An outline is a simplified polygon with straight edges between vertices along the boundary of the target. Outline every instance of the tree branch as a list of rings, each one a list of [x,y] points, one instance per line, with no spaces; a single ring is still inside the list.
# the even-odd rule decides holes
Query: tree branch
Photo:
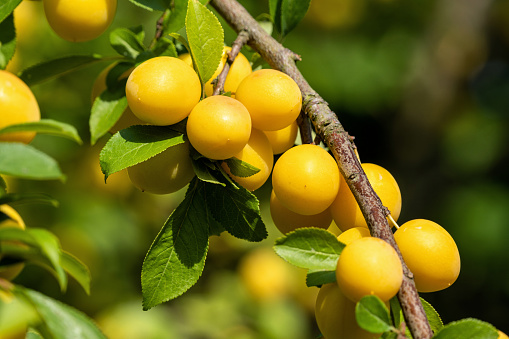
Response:
[[[296,66],[295,61],[301,60],[299,56],[283,46],[265,32],[251,15],[236,0],[213,0],[209,2],[236,32],[246,31],[249,35],[248,44],[262,56],[272,68],[277,69],[287,74],[294,79],[302,92],[303,100],[303,110],[313,124],[316,132],[329,148],[337,161],[340,170],[357,201],[373,236],[383,239],[395,248],[402,262],[404,273],[403,283],[398,295],[407,324],[414,338],[419,339],[431,338],[433,334],[425,314],[413,281],[413,277],[403,260],[388,223],[385,213],[385,209],[369,182],[356,156],[352,139],[340,123],[335,113],[331,111],[323,98],[311,88]]]

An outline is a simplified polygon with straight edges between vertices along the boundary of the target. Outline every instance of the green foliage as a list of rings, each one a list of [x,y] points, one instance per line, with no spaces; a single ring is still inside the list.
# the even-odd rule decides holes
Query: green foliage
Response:
[[[169,16],[167,16],[165,23],[165,33],[172,33],[178,31],[185,26],[185,21],[187,12],[188,0],[175,0],[174,5]]]
[[[345,245],[338,241],[336,237],[331,233],[325,230],[316,228],[300,228],[276,240],[274,247],[275,252],[284,259],[295,266],[308,269],[315,271],[331,271],[336,269],[338,259],[341,252]]]
[[[279,33],[284,37],[297,26],[299,22],[303,19],[309,7],[311,0],[270,0],[269,3],[270,14],[274,25]]]
[[[6,194],[0,194],[0,204],[7,204],[14,203],[18,204],[27,203],[40,203],[52,205],[54,207],[58,207],[59,204],[57,200],[54,199],[50,196],[45,194],[39,193],[8,193]],[[2,187],[5,189],[7,187]]]
[[[29,87],[40,83],[63,75],[67,73],[104,60],[100,55],[76,55],[72,56],[63,57],[40,63],[27,68],[22,71],[19,76]]]
[[[47,134],[61,137],[69,139],[74,141],[78,143],[78,144],[82,144],[82,141],[75,127],[71,125],[61,122],[49,119],[42,119],[38,121],[10,125],[0,129],[0,134],[15,132],[35,131],[39,134]]]
[[[436,333],[443,328],[443,323],[438,313],[434,308],[432,305],[422,298],[420,298],[422,304],[432,331]]]
[[[15,51],[16,45],[16,36],[15,32],[13,15],[11,14],[4,20],[0,24],[0,69],[5,69],[9,61],[13,56]]]
[[[118,28],[110,33],[110,43],[113,48],[121,55],[128,58],[135,60],[138,56],[138,55],[146,50],[143,44],[144,33],[140,25],[139,26],[131,29],[123,28]]]
[[[373,295],[363,297],[356,305],[355,312],[356,320],[360,327],[371,333],[382,333],[393,329],[390,318],[388,309],[381,299]]]
[[[0,22],[2,22],[6,17],[10,15],[13,11],[19,4],[23,0],[4,0],[0,5]]]
[[[221,60],[224,43],[224,32],[220,23],[215,15],[197,0],[189,0],[188,4],[188,8],[186,16],[186,31],[190,49],[190,52],[198,74],[202,82],[205,83],[210,79],[216,70]]]
[[[63,175],[57,162],[52,158],[31,146],[20,143],[6,142],[2,142],[0,145],[0,174],[4,174],[29,179],[47,180],[56,179],[64,180],[65,176]]]
[[[110,175],[121,170],[144,161],[162,152],[168,148],[183,143],[185,140],[183,134],[164,126],[136,125],[118,132],[111,138],[108,141],[101,152],[100,159],[101,169],[106,178]]]
[[[239,177],[248,177],[253,175],[259,172],[261,170],[256,167],[234,157],[230,158],[225,160],[225,161],[229,168],[232,174]]]
[[[325,284],[329,283],[336,282],[336,271],[334,270],[309,270],[306,276],[306,286],[310,287],[314,286],[318,286],[319,287]]]
[[[59,302],[40,293],[17,285],[13,291],[16,296],[25,300],[35,309],[40,318],[40,322],[33,327],[45,338],[50,339],[65,339],[69,338],[84,339],[94,338],[101,339],[107,339],[104,335],[93,322],[87,316],[73,308]]]
[[[163,11],[167,8],[168,8],[171,2],[170,0],[130,0],[130,2],[147,10],[152,11],[154,10],[159,11]]]
[[[490,324],[476,319],[468,318],[453,322],[452,322],[443,327],[440,331],[433,336],[434,339],[462,339],[466,338],[473,339],[498,339],[498,333],[496,329]]]

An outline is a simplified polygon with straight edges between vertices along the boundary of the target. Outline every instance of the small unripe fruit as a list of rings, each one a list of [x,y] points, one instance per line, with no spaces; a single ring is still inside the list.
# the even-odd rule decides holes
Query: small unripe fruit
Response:
[[[296,120],[300,112],[302,105],[302,95],[298,86],[293,79],[284,73],[273,69],[261,69],[250,74],[239,84],[235,97],[245,105],[251,115],[253,127],[265,131],[271,131],[283,129]]]
[[[203,100],[197,104],[189,115],[186,128],[188,137],[191,144],[199,153],[208,158],[216,160],[223,160],[234,156],[240,152],[246,145],[250,137],[252,128],[251,123],[251,119],[247,110],[240,102],[232,98],[225,96],[211,96]]]
[[[295,120],[293,123],[286,127],[282,129],[274,131],[264,131],[268,138],[272,146],[273,152],[275,154],[279,154],[283,153],[292,147],[293,147],[298,133],[298,126]]]
[[[360,328],[356,321],[355,312],[355,308],[356,304],[344,296],[339,287],[336,283],[330,283],[322,286],[319,291],[316,301],[315,310],[315,316],[318,327],[324,338],[329,339],[376,339],[382,335],[370,333]]]
[[[347,245],[343,250],[340,255],[337,266],[336,273],[337,282],[342,292],[351,300],[356,302],[366,295],[375,295],[385,302],[394,297],[399,290],[402,283],[403,275],[401,262],[395,250],[387,243],[379,238],[369,237],[366,237],[356,240]]]
[[[128,168],[129,178],[134,185],[142,191],[158,194],[166,194],[176,192],[188,184],[195,175],[192,165],[191,159],[189,155],[189,142],[178,144],[167,149],[161,153],[149,159],[134,166]]]
[[[339,241],[346,245],[347,245],[356,240],[362,238],[371,236],[368,228],[364,227],[355,227],[347,230],[341,233],[337,238]]]
[[[113,20],[115,15],[117,4],[117,0],[45,0],[43,1],[46,18],[52,29],[61,37],[66,40],[73,42],[79,42],[88,41],[96,38],[102,34],[109,26]]]
[[[308,144],[304,144],[292,148],[285,152],[277,161],[273,169],[272,182],[274,191],[281,203],[293,212],[305,215],[311,215],[320,213],[327,209],[335,198],[339,188],[339,169],[334,159],[329,153],[319,146]]]
[[[308,227],[314,227],[326,229],[331,225],[332,217],[328,209],[318,214],[312,215],[304,215],[293,212],[284,206],[275,195],[274,191],[272,191],[270,199],[270,211],[272,219],[275,225],[281,233],[286,234],[299,228]]]
[[[453,239],[447,231],[439,225],[431,221],[423,219],[416,219],[407,222],[400,227],[394,234],[394,236],[404,260],[410,270],[413,274],[416,287],[419,292],[432,292],[441,290],[446,288],[453,284],[459,275],[461,265],[459,251]]]
[[[400,216],[402,199],[398,184],[392,175],[385,169],[379,165],[367,163],[362,163],[362,167],[367,177],[375,192],[380,198],[384,206],[388,208],[395,221]],[[336,224],[343,231],[353,227],[367,227],[366,222],[358,205],[350,189],[341,175],[341,182],[338,194],[334,201],[331,205],[330,209]]]
[[[134,114],[141,120],[154,125],[170,125],[178,123],[188,116],[195,105],[199,102],[201,95],[201,84],[196,72],[183,61],[173,57],[163,56],[150,59],[144,62],[134,69],[127,80],[126,89],[126,95],[129,106]]]
[[[246,177],[239,177],[232,174],[226,162],[222,162],[222,167],[231,177],[237,183],[248,190],[253,191],[261,187],[267,180],[272,170],[273,164],[273,155],[270,143],[265,134],[261,131],[254,129],[252,129],[250,137],[244,148],[238,153],[234,157],[251,165],[259,169],[260,171],[253,175]]]

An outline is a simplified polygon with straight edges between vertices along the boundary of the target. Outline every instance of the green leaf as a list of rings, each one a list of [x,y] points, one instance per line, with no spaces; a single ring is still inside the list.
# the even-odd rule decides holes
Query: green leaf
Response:
[[[165,27],[164,31],[166,34],[173,33],[178,31],[185,26],[186,15],[187,11],[188,0],[175,0],[174,5],[168,18],[166,23],[165,21]]]
[[[7,192],[7,184],[3,177],[1,175],[0,177],[0,196],[2,196],[6,194]]]
[[[164,37],[157,40],[157,41],[153,49],[153,52],[155,56],[165,56],[178,57],[178,56],[175,45],[170,39]]]
[[[365,330],[372,333],[382,333],[392,329],[389,312],[382,300],[375,296],[371,295],[362,298],[356,305],[355,310],[355,314],[358,325]]]
[[[2,142],[0,145],[0,174],[4,174],[21,178],[45,180],[56,179],[64,180],[65,178],[61,172],[57,162],[52,158],[29,145],[12,142]]]
[[[41,119],[40,121],[30,122],[18,124],[10,125],[6,127],[0,129],[0,134],[15,132],[34,131],[40,134],[48,134],[63,137],[74,141],[78,143],[78,144],[82,144],[82,141],[75,127],[71,125],[61,122],[49,119]]]
[[[59,205],[58,201],[48,195],[40,193],[9,193],[4,195],[0,196],[0,205],[5,204],[17,204],[34,203],[38,203],[49,204],[57,208]]]
[[[394,296],[394,297],[390,299],[390,311],[392,319],[392,322],[395,328],[399,328],[401,323],[404,321],[402,310],[397,296]]]
[[[315,286],[320,286],[324,285],[328,283],[336,282],[336,272],[335,270],[327,271],[315,271],[311,270],[307,272],[306,280],[306,284],[308,287]]]
[[[16,37],[13,16],[11,13],[4,21],[0,22],[0,69],[5,69],[8,63],[12,58],[15,52],[16,44]]]
[[[295,28],[305,15],[309,7],[311,0],[282,0],[281,11],[281,32],[284,37],[291,31]]]
[[[193,168],[197,177],[202,181],[223,186],[225,188],[226,184],[217,179],[215,167],[209,167],[207,163],[211,161],[207,159],[201,160],[203,159],[197,159],[199,160],[192,159]]]
[[[213,184],[206,184],[205,188],[207,195],[207,203],[208,207],[212,212],[214,219],[218,221],[229,233],[238,238],[250,241],[260,241],[266,238],[268,234],[265,226],[260,215],[259,202],[255,195],[251,192],[242,187],[235,187],[230,182],[226,182],[226,186],[222,186]]]
[[[117,28],[111,32],[109,37],[111,46],[121,55],[134,60],[141,52],[145,51],[145,47],[143,45],[143,41],[139,39],[135,32],[129,29],[125,28]]]
[[[296,266],[313,270],[335,271],[340,254],[345,245],[338,241],[336,237],[331,233],[325,230],[316,228],[300,228],[276,240],[274,247],[275,252],[284,259],[290,263]]]
[[[281,25],[281,9],[283,0],[269,0],[269,11],[272,21],[278,32],[282,32]]]
[[[197,0],[189,0],[188,4],[188,8],[186,16],[186,31],[191,54],[202,83],[206,83],[212,76],[218,67],[221,59],[224,45],[224,32],[220,23],[215,15]]]
[[[22,72],[19,76],[28,86],[32,86],[75,70],[104,60],[100,55],[94,55],[86,56],[85,54],[80,56],[69,56],[56,59],[34,65],[22,71]]]
[[[495,327],[488,323],[472,318],[468,318],[453,322],[452,322],[443,327],[440,331],[433,336],[433,339],[462,339],[466,338],[471,339],[498,339],[498,333]]]
[[[225,160],[232,174],[238,177],[248,177],[260,172],[260,169],[248,163],[238,159],[234,157]]]
[[[436,333],[443,328],[443,323],[438,313],[434,308],[432,305],[422,298],[420,298],[422,304],[427,317],[429,323],[433,332]]]
[[[87,266],[77,258],[71,254],[65,251],[62,251],[61,256],[61,263],[64,270],[76,280],[89,296],[90,292],[90,285],[91,279],[90,272]]]
[[[125,93],[125,86],[119,86],[115,88],[108,88],[96,98],[92,107],[90,119],[89,121],[92,145],[94,145],[100,137],[104,136],[115,124],[124,112],[128,105]],[[125,84],[126,80],[120,81]]]
[[[9,15],[13,12],[16,7],[20,4],[22,0],[3,0],[0,4],[0,22],[1,22]]]
[[[44,339],[35,329],[31,328],[30,327],[27,331],[25,339]]]
[[[14,293],[20,297],[26,299],[29,303],[33,305],[40,317],[42,323],[35,327],[38,332],[45,338],[58,339],[66,339],[70,338],[77,339],[87,339],[91,338],[98,339],[107,339],[105,335],[98,328],[91,319],[84,314],[73,308],[44,295],[40,293],[20,286],[15,286]]]
[[[109,92],[114,92],[118,89],[125,87],[125,80],[127,77],[123,74],[135,67],[134,66],[134,62],[119,62],[112,67],[108,72],[106,76],[106,87],[111,90]]]
[[[163,11],[167,8],[169,7],[171,0],[130,0],[130,2],[149,11],[155,11],[153,10],[159,11]]]
[[[101,169],[106,178],[110,175],[121,170],[144,161],[162,152],[172,146],[180,144],[184,142],[184,135],[166,126],[136,125],[120,131],[110,138],[100,153],[100,161]]]
[[[208,217],[205,205],[203,188],[204,184],[195,178],[190,184],[185,198],[173,212],[154,241],[148,252],[143,264],[141,277],[143,300],[143,308],[147,310],[161,303],[178,297],[194,285],[201,275],[204,267],[208,246]]]

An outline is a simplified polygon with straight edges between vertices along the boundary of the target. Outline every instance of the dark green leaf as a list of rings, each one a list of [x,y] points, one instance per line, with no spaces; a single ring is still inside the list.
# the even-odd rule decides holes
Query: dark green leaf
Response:
[[[172,40],[163,37],[157,41],[153,49],[153,51],[154,55],[159,56],[165,56],[178,57],[178,56],[175,45]]]
[[[101,171],[105,174],[106,178],[112,174],[128,167],[133,166],[150,158],[162,152],[172,146],[185,142],[183,134],[165,126],[135,125],[116,133],[106,144],[102,150],[100,156]]]
[[[308,9],[311,0],[282,0],[281,11],[281,32],[284,37],[286,35],[295,28],[305,15]]]
[[[239,177],[248,177],[260,172],[260,169],[250,164],[238,159],[234,157],[225,160],[232,174]]]
[[[53,78],[60,76],[64,74],[95,63],[104,60],[101,56],[95,55],[87,56],[84,55],[80,56],[69,56],[56,59],[34,65],[22,71],[20,77],[27,85],[32,86]]]
[[[313,270],[322,271],[335,271],[340,254],[345,245],[339,242],[335,235],[325,230],[316,228],[300,228],[276,240],[274,248],[277,254],[290,263],[296,266]]]
[[[186,16],[186,31],[191,54],[202,83],[206,83],[212,76],[218,67],[221,59],[224,45],[224,32],[220,23],[215,15],[197,0],[189,0],[188,4],[188,8]]]
[[[7,192],[7,184],[3,177],[1,175],[0,177],[0,196],[2,196],[6,194]]]
[[[429,323],[433,332],[436,333],[443,328],[443,323],[439,315],[432,305],[422,298],[420,298],[422,304],[427,317]]]
[[[147,10],[152,11],[154,10],[159,11],[163,11],[167,8],[169,7],[171,0],[130,0],[131,2],[132,3]]]
[[[21,178],[30,179],[38,179],[42,180],[57,179],[64,180],[64,176],[61,172],[57,162],[52,158],[29,145],[11,142],[2,142],[0,145],[0,174],[4,174]]]
[[[320,286],[324,285],[328,283],[336,282],[336,272],[335,270],[331,271],[314,271],[310,270],[307,274],[306,279],[306,284],[308,287],[315,286]]]
[[[136,33],[126,28],[118,28],[110,33],[110,43],[113,48],[121,55],[135,60],[139,53],[144,52],[145,48],[142,41],[140,41]]]
[[[59,204],[57,200],[54,199],[50,196],[45,194],[39,193],[8,193],[0,197],[0,204],[17,204],[34,203],[38,203],[49,204],[57,208]]]
[[[22,0],[4,0],[0,2],[0,22],[2,22],[7,16],[13,12],[16,7],[20,4]]]
[[[91,141],[92,145],[96,143],[98,139],[107,133],[115,124],[128,106],[125,94],[125,86],[117,86],[114,88],[108,88],[96,98],[92,107],[89,125],[90,125]],[[121,82],[125,84],[125,79]]]
[[[15,132],[34,131],[41,134],[48,134],[52,135],[66,138],[74,141],[78,143],[78,144],[82,144],[82,141],[75,127],[71,125],[61,122],[49,119],[41,119],[40,121],[30,122],[12,125],[5,127],[0,129],[0,134],[7,133]]]
[[[0,22],[0,69],[5,69],[8,63],[14,55],[16,46],[16,37],[13,16],[12,14],[7,17],[4,21]]]
[[[90,285],[91,279],[90,272],[87,266],[74,256],[66,251],[62,251],[61,256],[61,263],[64,270],[76,280],[89,296],[90,292]]]
[[[365,330],[372,333],[382,333],[392,329],[389,312],[382,300],[375,296],[371,295],[362,298],[356,305],[355,310],[355,314],[358,325]]]
[[[127,77],[123,74],[135,67],[133,62],[119,62],[112,67],[108,72],[106,78],[106,87],[111,91],[109,92],[114,92],[125,86],[125,80]]]
[[[269,0],[269,12],[272,19],[272,21],[278,32],[282,32],[281,23],[281,9],[283,0]]]
[[[443,327],[440,331],[433,336],[434,339],[466,339],[464,338],[473,339],[498,339],[498,333],[494,326],[488,323],[472,318],[468,318],[453,322],[452,322]]]
[[[34,306],[42,322],[39,326],[34,326],[38,330],[44,338],[59,339],[88,339],[92,338],[97,339],[107,339],[91,319],[77,310],[71,307],[46,296],[40,293],[17,285],[14,290],[15,294],[25,299]]]
[[[193,286],[202,274],[208,247],[208,217],[205,205],[205,196],[203,191],[204,183],[195,178],[190,184],[185,198],[173,212],[154,241],[148,252],[143,264],[141,278],[142,282],[143,308],[147,310],[163,302],[176,298]]]
[[[399,328],[401,323],[404,321],[401,306],[400,304],[397,296],[394,296],[394,297],[390,299],[390,309],[393,326],[396,328]]]
[[[268,234],[260,215],[259,202],[255,195],[251,192],[242,187],[236,187],[226,181],[226,186],[222,186],[213,184],[206,183],[207,201],[208,206],[211,211],[213,216],[229,233],[238,238],[250,241],[260,241],[266,238]]]
[[[216,174],[221,174],[212,169],[211,167],[207,166],[208,159],[201,160],[201,159],[197,160],[193,159],[192,164],[197,177],[202,181],[223,186],[223,187],[227,185],[225,184],[219,180],[216,176]]]

